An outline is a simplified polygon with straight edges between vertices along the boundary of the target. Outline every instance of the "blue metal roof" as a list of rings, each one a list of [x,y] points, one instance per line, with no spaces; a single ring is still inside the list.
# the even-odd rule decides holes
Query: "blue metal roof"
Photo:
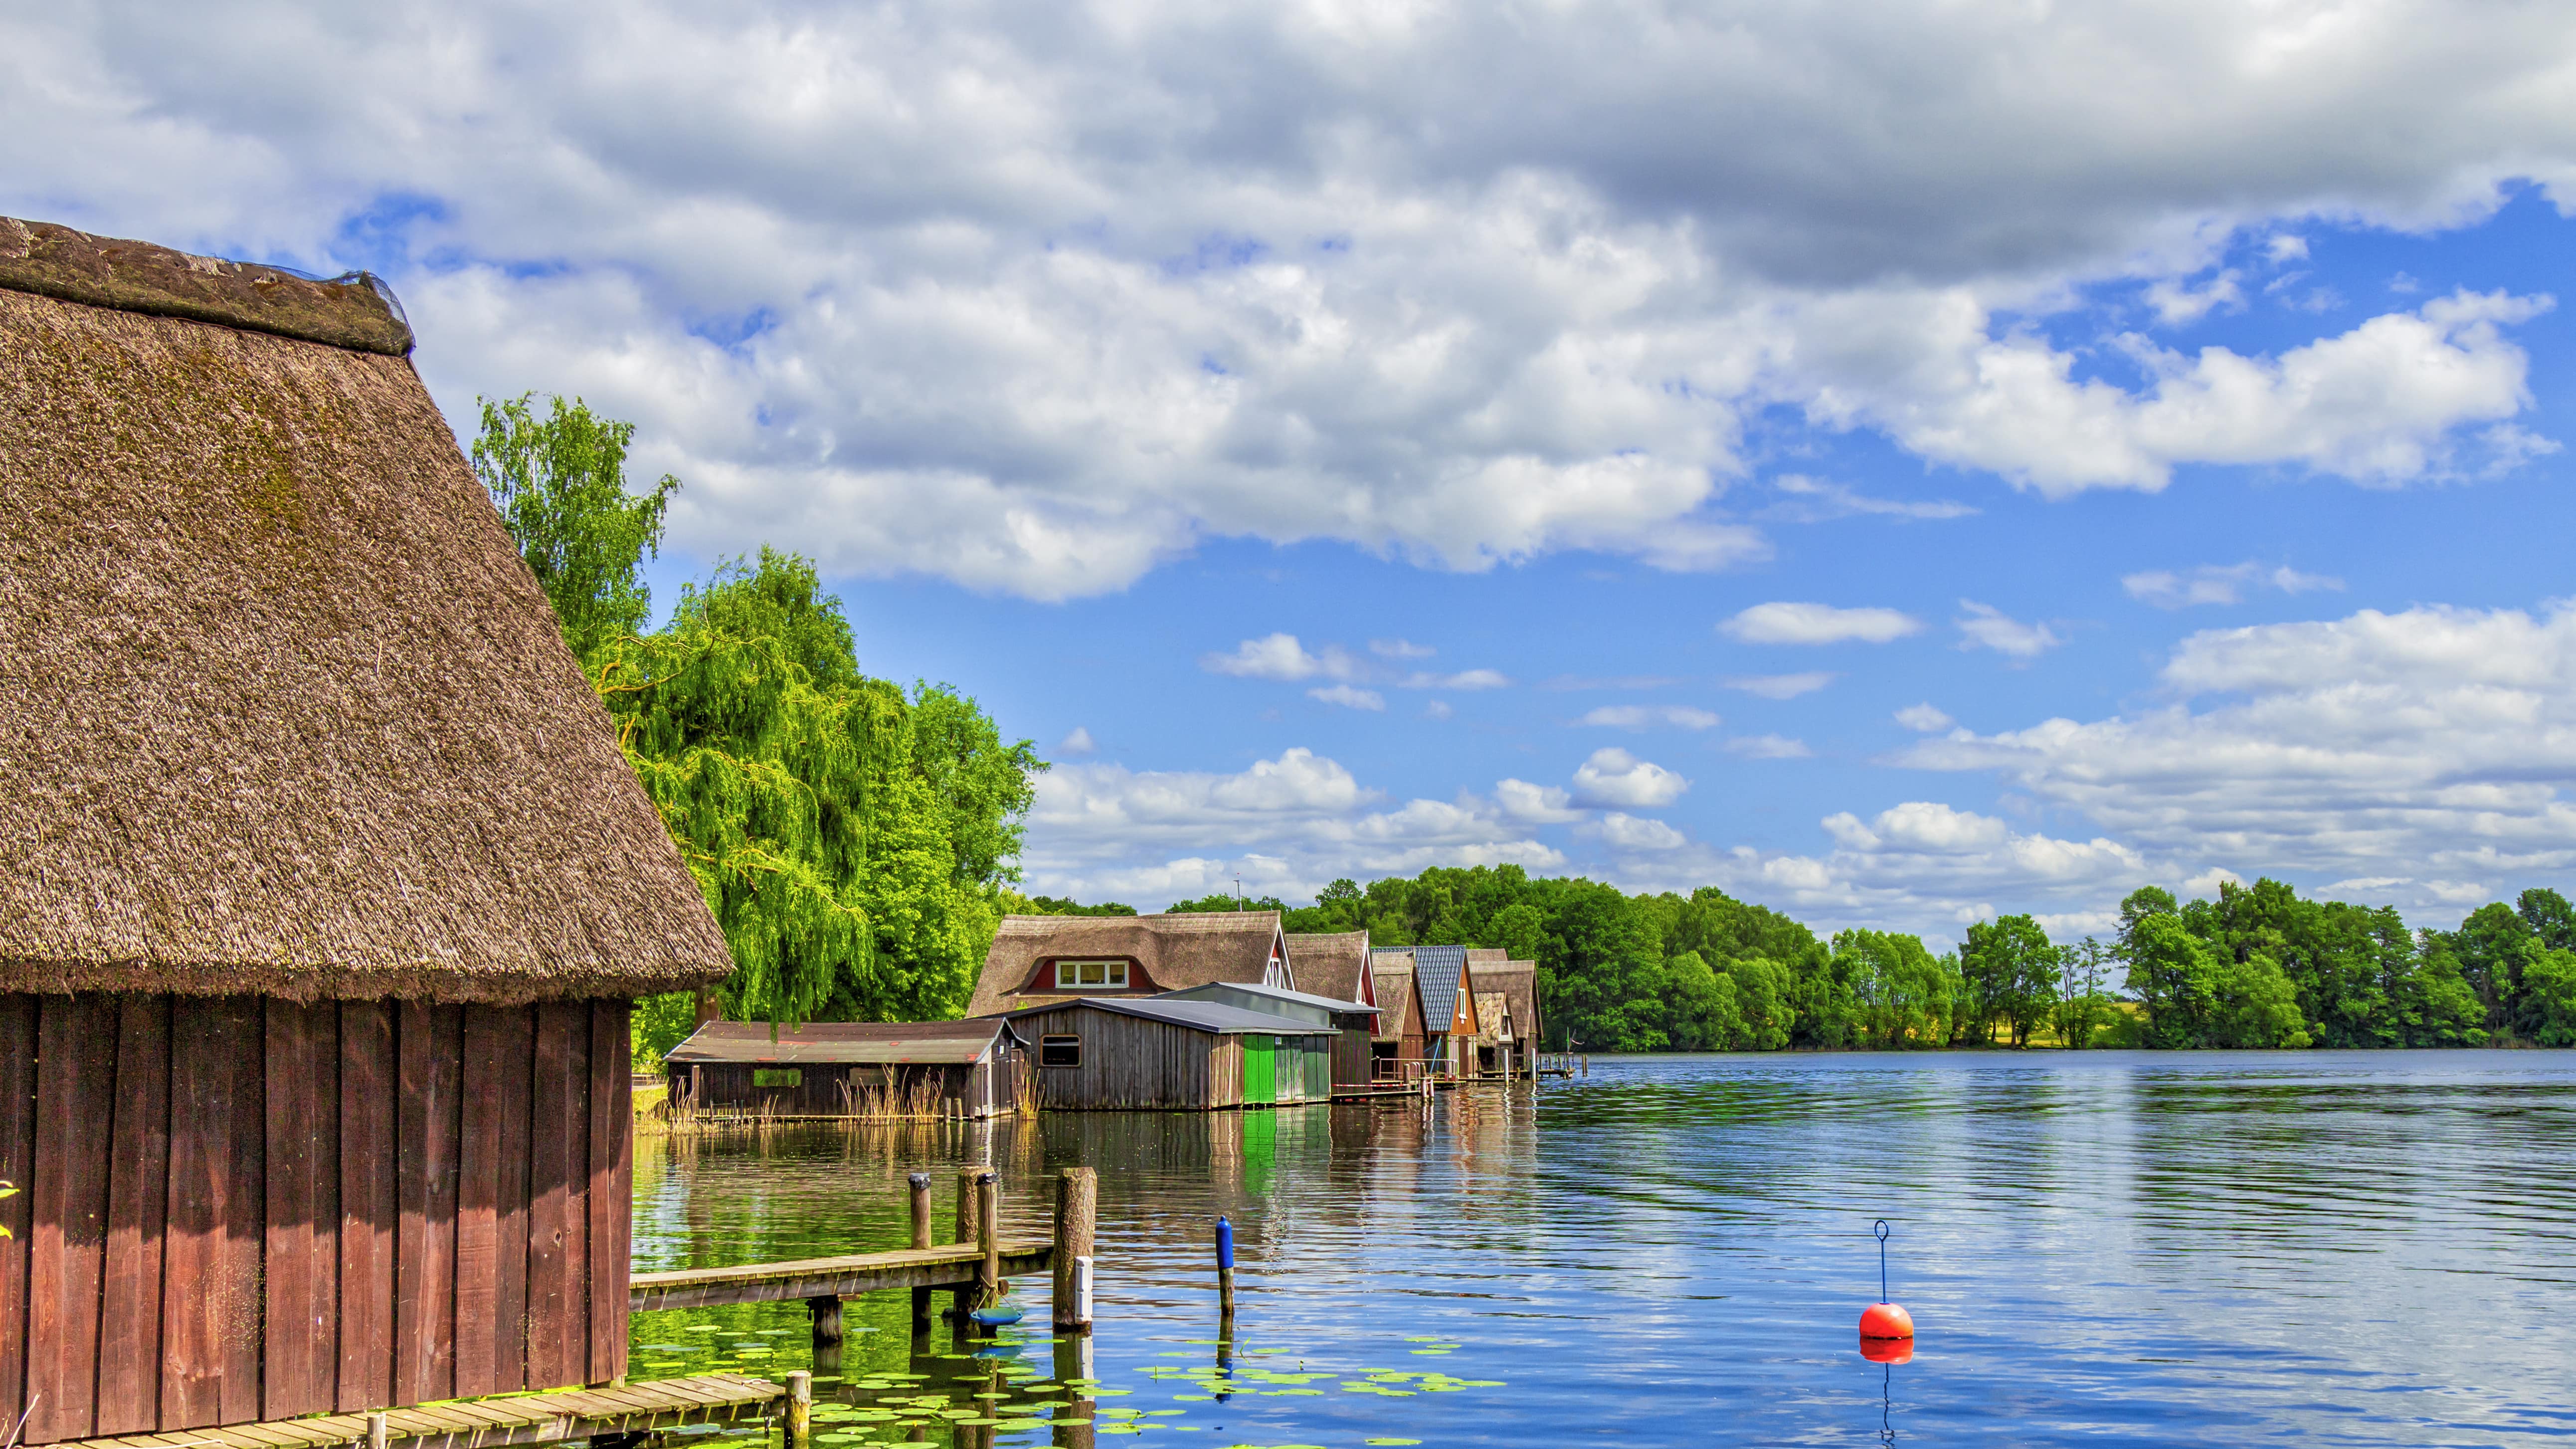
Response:
[[[1466,946],[1415,946],[1412,950],[1426,1033],[1436,1035],[1449,1033],[1456,1018],[1458,989],[1467,967]]]

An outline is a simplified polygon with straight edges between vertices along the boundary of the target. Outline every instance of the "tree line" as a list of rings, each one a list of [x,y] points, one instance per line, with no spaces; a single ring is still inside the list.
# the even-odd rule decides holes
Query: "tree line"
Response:
[[[1970,925],[1958,949],[1936,953],[1915,935],[1853,928],[1823,937],[1789,917],[1714,889],[1630,895],[1591,880],[1535,878],[1508,864],[1328,886],[1313,907],[1290,908],[1269,897],[1240,904],[1282,910],[1290,932],[1369,930],[1372,945],[1451,944],[1497,947],[1536,963],[1550,1047],[1574,1042],[1600,1052],[2012,1046],[2336,1048],[2527,1044],[2576,1047],[2576,911],[2558,891],[2537,888],[2475,911],[2454,931],[2409,928],[2395,909],[2304,898],[2278,880],[2221,884],[2215,898],[2184,902],[2160,887],[2132,892],[2111,938],[2058,944],[2026,913]],[[1235,895],[1175,903],[1173,910],[1238,910]]]

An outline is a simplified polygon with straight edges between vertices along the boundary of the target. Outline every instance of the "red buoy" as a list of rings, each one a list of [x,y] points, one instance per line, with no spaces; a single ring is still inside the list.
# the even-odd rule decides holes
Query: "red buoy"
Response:
[[[1911,1340],[1916,1332],[1907,1309],[1893,1303],[1879,1302],[1866,1308],[1860,1318],[1859,1333],[1863,1339],[1882,1340]]]
[[[1859,1350],[1864,1359],[1873,1363],[1901,1365],[1910,1362],[1915,1350],[1915,1342],[1912,1338],[1888,1339],[1863,1336],[1859,1340]]]

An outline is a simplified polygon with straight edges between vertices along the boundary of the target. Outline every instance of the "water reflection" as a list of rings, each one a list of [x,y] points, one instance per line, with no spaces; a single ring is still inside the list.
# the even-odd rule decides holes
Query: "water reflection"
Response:
[[[1098,1332],[1087,1345],[1020,1340],[1028,1370],[1058,1385],[1094,1378],[1193,1424],[1220,1413],[1230,1442],[1356,1444],[1372,1436],[1452,1444],[1609,1441],[1810,1442],[1853,1433],[1874,1396],[1892,1436],[1892,1368],[1850,1354],[1852,1320],[1879,1284],[1869,1219],[1896,1220],[1894,1271],[1933,1351],[1908,1366],[1912,1437],[2146,1443],[2323,1434],[2358,1443],[2497,1442],[2576,1430],[2556,1346],[2576,1294],[2576,1245],[2557,1200],[2576,1157],[2576,1064],[2564,1053],[1596,1058],[1591,1078],[1378,1107],[1229,1114],[1089,1115],[638,1144],[638,1267],[689,1266],[898,1246],[907,1240],[902,1175],[932,1170],[944,1228],[956,1164],[991,1164],[1002,1178],[1005,1231],[1043,1233],[1057,1166],[1100,1168]],[[637,1374],[785,1364],[807,1351],[801,1305],[639,1317]],[[919,1372],[962,1386],[948,1349],[915,1356],[899,1294],[853,1306],[843,1377]],[[1219,1335],[1209,1229],[1222,1212],[1239,1231],[1239,1324]],[[1066,1443],[1093,1425],[999,1431],[970,1442]],[[1327,1376],[1302,1385],[1237,1376],[1283,1359]],[[1439,1369],[1507,1390],[1452,1390]]]

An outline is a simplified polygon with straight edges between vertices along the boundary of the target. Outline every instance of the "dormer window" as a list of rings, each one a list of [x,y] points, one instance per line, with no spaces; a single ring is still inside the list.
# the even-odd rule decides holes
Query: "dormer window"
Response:
[[[1128,962],[1120,960],[1060,961],[1055,966],[1057,990],[1102,991],[1125,990],[1128,985]]]

